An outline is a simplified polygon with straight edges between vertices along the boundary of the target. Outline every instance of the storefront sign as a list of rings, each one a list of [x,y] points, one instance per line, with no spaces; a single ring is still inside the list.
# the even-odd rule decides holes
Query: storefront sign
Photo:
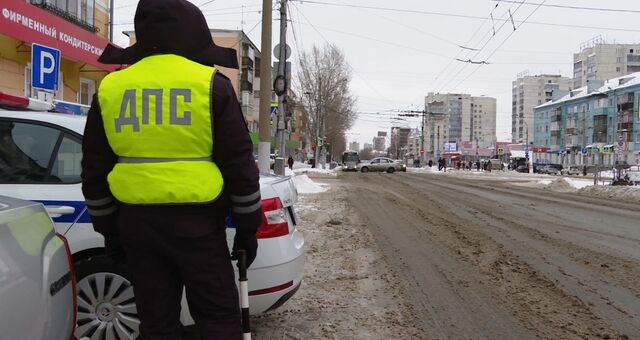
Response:
[[[59,49],[63,57],[92,65],[108,71],[116,70],[116,65],[108,65],[100,63],[97,60],[109,42],[80,27],[42,9],[23,1],[4,1],[0,8],[0,33],[29,43],[36,43],[54,48]]]
[[[546,147],[534,147],[533,149],[533,153],[546,153],[548,152],[548,148]]]

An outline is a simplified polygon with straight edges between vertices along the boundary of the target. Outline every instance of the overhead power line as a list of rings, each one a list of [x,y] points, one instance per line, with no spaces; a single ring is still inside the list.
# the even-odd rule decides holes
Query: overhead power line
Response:
[[[545,0],[535,8],[513,31],[509,32],[511,33],[489,54],[485,60],[489,60],[509,39],[528,19],[540,9],[541,5],[545,3],[548,0]],[[478,65],[478,67],[472,71],[469,75],[462,80],[453,88],[454,90],[457,88],[475,73],[482,65]]]
[[[396,12],[420,14],[439,16],[465,18],[468,19],[483,20],[487,19],[486,17],[442,12],[438,12],[418,10],[384,7],[383,7],[349,4],[342,4],[311,0],[291,0],[309,4],[323,5],[343,7],[361,8]],[[631,29],[615,27],[606,27],[581,25],[565,24],[550,22],[528,21],[527,24],[562,27],[586,29],[632,32],[640,32],[640,29]],[[495,19],[495,21],[512,21],[509,19]],[[521,25],[522,21],[514,20],[515,24],[516,23]]]
[[[606,12],[629,13],[640,13],[640,10],[623,9],[603,8],[587,7],[581,6],[577,6],[561,5],[555,4],[527,3],[527,5],[539,5],[547,7],[561,8],[565,9],[584,10],[595,11]],[[491,0],[500,3],[517,3],[517,1],[511,0]]]

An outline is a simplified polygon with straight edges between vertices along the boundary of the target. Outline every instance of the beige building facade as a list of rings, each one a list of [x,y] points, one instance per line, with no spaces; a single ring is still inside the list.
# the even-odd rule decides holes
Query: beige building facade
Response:
[[[547,102],[553,99],[554,93],[565,92],[569,90],[571,85],[571,79],[560,75],[551,74],[529,75],[525,72],[518,75],[517,79],[512,82],[512,143],[521,143],[532,142],[534,138],[534,108]]]
[[[429,93],[425,98],[425,127],[424,134],[426,158],[436,158],[445,151],[452,152],[459,151],[462,144],[466,142],[472,142],[482,148],[487,148],[493,146],[496,140],[496,98],[457,93]],[[456,150],[452,150],[452,143],[455,143]],[[449,149],[445,150],[445,143],[449,144]]]
[[[54,105],[60,111],[80,114],[85,113],[102,79],[111,71],[115,70],[115,66],[102,64],[96,61],[108,43],[109,31],[109,0],[72,1],[68,0],[43,0],[35,1],[13,0],[3,2],[0,17],[0,92],[12,96],[34,99]],[[54,90],[46,90],[34,87],[31,80],[32,72],[32,49],[33,43],[58,50],[61,56],[58,77],[58,87]]]
[[[627,44],[607,43],[600,36],[582,44],[578,53],[574,53],[573,62],[574,77],[573,82],[573,88],[576,89],[587,85],[587,82],[591,80],[603,81],[637,72],[640,72],[640,44]]]

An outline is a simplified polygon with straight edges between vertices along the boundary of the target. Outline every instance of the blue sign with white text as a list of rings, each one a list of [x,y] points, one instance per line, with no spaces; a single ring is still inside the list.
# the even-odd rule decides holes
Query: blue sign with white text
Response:
[[[32,62],[32,67],[31,82],[33,87],[37,89],[54,92],[58,90],[60,63],[60,51],[56,49],[34,43],[32,46],[31,56]]]

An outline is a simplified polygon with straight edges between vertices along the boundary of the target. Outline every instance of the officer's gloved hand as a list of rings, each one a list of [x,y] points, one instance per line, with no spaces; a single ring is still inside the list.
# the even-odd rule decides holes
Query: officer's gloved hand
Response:
[[[234,243],[232,249],[232,260],[238,260],[237,250],[245,250],[246,256],[246,265],[248,269],[256,257],[258,245],[257,237],[256,237],[255,233],[246,233],[239,231],[237,231],[234,239]]]
[[[114,262],[118,264],[124,264],[126,261],[126,254],[118,236],[116,235],[104,235],[105,241],[105,255]]]

